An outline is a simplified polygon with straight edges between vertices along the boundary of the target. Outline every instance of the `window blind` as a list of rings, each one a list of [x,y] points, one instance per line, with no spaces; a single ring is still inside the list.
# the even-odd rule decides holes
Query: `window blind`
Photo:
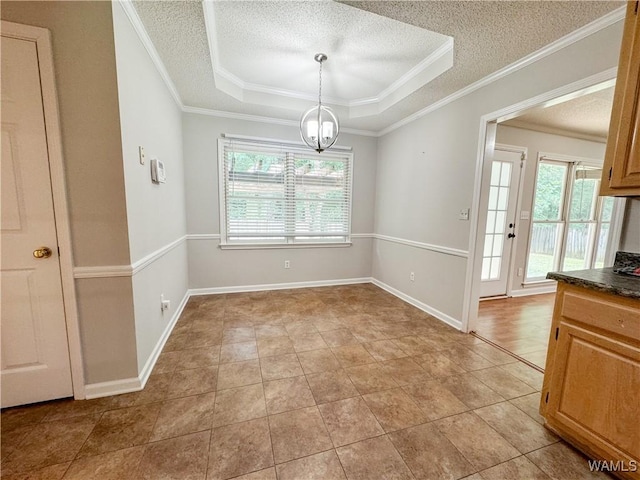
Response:
[[[350,234],[351,184],[352,157],[350,153],[338,152],[324,152],[320,155],[296,147],[242,142],[220,139],[221,171],[221,212],[223,239],[226,243],[276,243],[347,242]]]

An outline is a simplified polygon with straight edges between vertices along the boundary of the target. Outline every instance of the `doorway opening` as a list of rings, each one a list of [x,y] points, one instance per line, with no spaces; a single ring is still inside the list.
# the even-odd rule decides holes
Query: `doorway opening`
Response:
[[[544,368],[555,294],[555,281],[546,280],[547,272],[599,268],[611,265],[619,243],[624,200],[598,197],[598,192],[612,102],[615,70],[611,69],[584,81],[561,89],[483,117],[480,134],[484,144],[479,156],[476,196],[479,205],[470,258],[473,265],[470,282],[468,330],[540,370]],[[516,167],[520,175],[513,175]]]

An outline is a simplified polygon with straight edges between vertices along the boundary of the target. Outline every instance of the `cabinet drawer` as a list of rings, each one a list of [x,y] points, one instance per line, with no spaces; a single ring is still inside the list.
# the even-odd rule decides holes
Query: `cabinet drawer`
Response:
[[[618,299],[609,295],[599,295],[595,292],[580,290],[567,289],[563,296],[560,313],[562,317],[576,321],[598,328],[635,340],[640,342],[640,301],[631,299]],[[613,298],[617,301],[608,300]]]

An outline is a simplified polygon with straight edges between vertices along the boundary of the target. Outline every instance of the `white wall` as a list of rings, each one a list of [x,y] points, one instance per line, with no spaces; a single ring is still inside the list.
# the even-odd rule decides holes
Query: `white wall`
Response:
[[[605,144],[597,142],[529,130],[499,124],[497,128],[496,142],[499,143],[519,146],[528,148],[523,185],[521,187],[521,210],[533,213],[533,203],[538,154],[541,152],[588,158],[592,159],[601,164],[604,158]],[[516,242],[514,270],[512,274],[512,291],[523,290],[522,282],[525,278],[516,276],[518,268],[522,268],[524,273],[531,225],[530,220],[519,220],[519,212],[516,212]]]
[[[351,247],[294,248],[241,250],[220,250],[218,238],[192,239],[188,241],[189,261],[189,288],[213,288],[313,281],[327,281],[371,277],[371,238],[353,238]],[[183,122],[187,219],[188,233],[196,235],[220,233],[218,191],[217,141],[223,133],[238,134],[294,141],[300,141],[298,127],[276,125],[188,113],[183,115]],[[373,230],[373,212],[376,169],[376,138],[353,135],[341,133],[337,144],[353,147],[354,161],[352,206],[352,234],[371,234]],[[291,260],[291,269],[283,269],[284,260]]]
[[[125,184],[131,263],[136,267],[151,254],[154,260],[140,271],[134,269],[133,286],[138,373],[141,372],[187,291],[187,254],[185,242],[186,226],[182,133],[182,114],[119,3],[113,2],[113,15]],[[150,159],[155,157],[164,162],[168,181],[164,184],[152,184],[150,174]],[[162,313],[160,306],[161,293],[172,302],[170,309]],[[147,157],[145,165],[139,163],[139,146],[143,146]],[[177,241],[178,245],[170,249],[165,248]]]
[[[481,117],[509,106],[616,66],[618,58],[621,38],[621,21],[596,33],[424,116],[415,121],[379,138],[375,220],[376,233],[423,243],[464,250],[469,250],[470,222],[457,220],[459,209],[467,207],[476,208],[473,197]],[[402,292],[414,291],[413,297],[453,318],[462,320],[465,297],[465,268],[461,267],[460,257],[434,252],[432,256],[418,255],[415,246],[398,245],[393,256],[385,254],[378,244],[386,241],[375,239],[373,276],[377,278],[387,278],[391,286]],[[432,278],[429,288],[415,288],[409,278],[408,268],[416,272],[416,277],[428,276]],[[434,255],[443,257],[436,261]]]

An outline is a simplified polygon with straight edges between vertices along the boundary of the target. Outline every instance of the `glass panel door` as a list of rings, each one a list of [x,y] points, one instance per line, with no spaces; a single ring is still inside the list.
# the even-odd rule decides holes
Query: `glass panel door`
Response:
[[[507,219],[507,213],[511,181],[512,163],[493,160],[490,185],[488,210],[483,257],[483,263],[481,275],[481,280],[496,280],[500,278],[501,265],[503,253],[503,240],[505,235]]]

